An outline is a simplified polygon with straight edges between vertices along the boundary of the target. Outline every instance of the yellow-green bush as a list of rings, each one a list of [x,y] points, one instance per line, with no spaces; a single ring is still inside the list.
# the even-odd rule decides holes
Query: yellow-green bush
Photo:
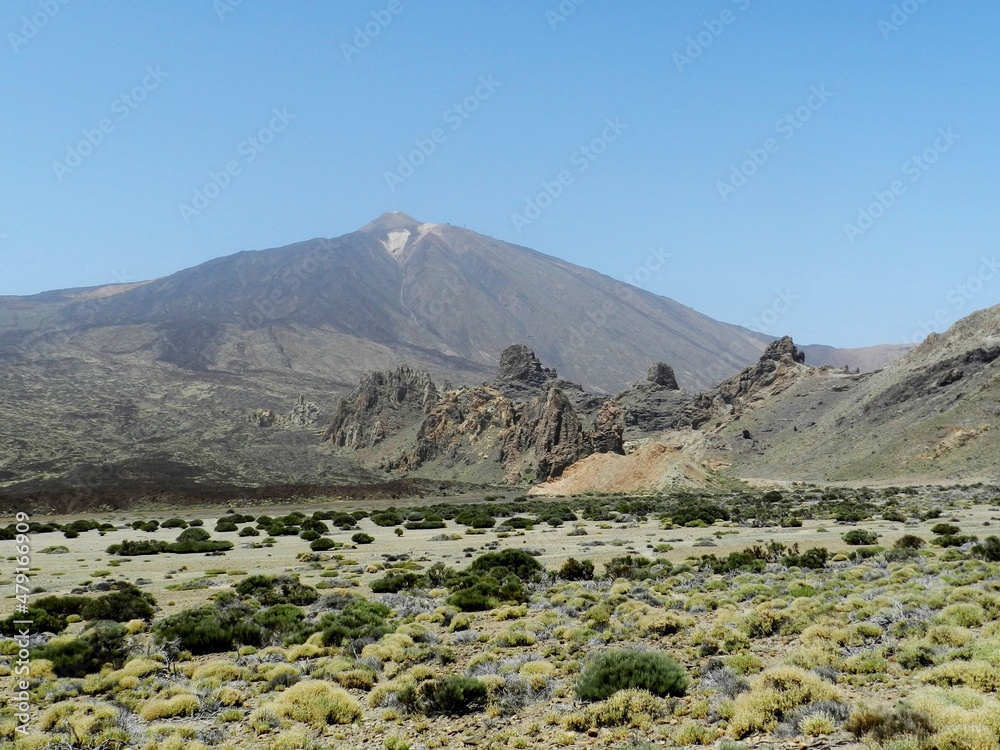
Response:
[[[534,645],[537,641],[536,636],[531,632],[518,627],[512,627],[498,634],[494,641],[497,645],[505,647],[524,647]]]
[[[564,727],[576,731],[585,731],[593,727],[615,727],[624,726],[647,727],[653,722],[669,713],[669,708],[665,701],[644,690],[626,689],[617,692],[606,700],[589,706],[581,712],[567,716],[564,720]]]
[[[670,635],[693,627],[696,621],[691,617],[671,611],[665,612],[655,612],[639,620],[639,628],[641,632],[661,636]]]
[[[286,718],[320,728],[329,724],[347,724],[359,720],[362,714],[361,705],[345,690],[323,681],[310,680],[300,682],[285,690],[277,699],[265,706],[280,719]]]
[[[983,608],[977,604],[971,603],[955,603],[942,610],[937,619],[943,624],[971,628],[981,627],[987,619],[987,614]]]
[[[923,682],[944,687],[951,686],[965,686],[984,692],[996,692],[1000,687],[1000,671],[993,665],[984,661],[950,661],[922,672],[918,675]]]
[[[949,727],[931,736],[927,745],[935,750],[1000,750],[1000,743],[994,730],[987,726],[975,723]]]
[[[304,750],[312,745],[311,738],[306,730],[302,727],[297,727],[284,731],[269,741],[265,746],[266,750]]]
[[[190,675],[193,680],[198,681],[213,679],[221,682],[247,679],[249,672],[244,668],[238,666],[232,662],[219,660],[206,662],[198,665],[193,668]]]
[[[369,690],[375,685],[375,673],[367,669],[353,669],[340,672],[335,676],[335,680],[344,688],[349,689]]]
[[[514,620],[526,617],[528,612],[526,605],[513,606],[508,605],[497,608],[494,612],[494,618],[498,621]]]
[[[686,746],[697,745],[711,745],[719,736],[719,731],[712,727],[704,726],[695,722],[686,722],[674,738],[678,744]]]
[[[735,699],[729,732],[738,739],[757,731],[768,731],[774,728],[787,713],[798,707],[820,701],[839,700],[841,696],[838,689],[815,674],[795,666],[779,666],[766,671],[751,680],[751,691],[740,695]]]
[[[109,704],[85,702],[67,701],[55,704],[41,715],[38,726],[44,732],[73,734],[84,742],[91,742],[103,731],[113,728],[117,713],[117,709]]]
[[[195,713],[200,705],[197,697],[190,694],[182,694],[166,699],[155,699],[148,702],[141,709],[140,716],[147,721],[171,718],[182,715],[189,716]]]
[[[229,687],[221,687],[213,692],[213,697],[222,705],[227,707],[242,706],[246,699],[245,693],[235,688]]]
[[[836,730],[837,723],[834,717],[830,714],[824,711],[818,711],[802,719],[799,726],[804,736],[819,736],[832,733]]]
[[[288,648],[285,653],[289,661],[293,662],[305,659],[317,658],[325,653],[325,649],[318,645],[313,643],[303,643]]]
[[[141,678],[157,673],[165,668],[163,663],[154,659],[144,658],[134,658],[126,663],[122,668],[115,673],[122,676],[126,675]]]

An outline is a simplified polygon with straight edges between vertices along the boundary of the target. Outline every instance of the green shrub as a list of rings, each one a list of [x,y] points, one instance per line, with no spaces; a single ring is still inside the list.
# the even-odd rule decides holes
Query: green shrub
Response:
[[[107,663],[118,669],[123,665],[128,654],[127,629],[117,622],[98,621],[90,624],[79,637],[68,640],[55,640],[37,651],[39,656],[52,662],[54,672],[61,677],[82,677],[99,671]]]
[[[417,588],[426,584],[426,577],[412,572],[404,572],[390,571],[387,575],[381,578],[373,580],[370,585],[371,590],[375,593],[397,593],[403,590]]]
[[[456,523],[474,528],[491,528],[495,526],[495,519],[484,509],[473,507],[462,511],[455,516]]]
[[[411,521],[404,524],[404,528],[411,530],[416,530],[439,529],[446,528],[447,524],[444,520],[438,517],[428,517],[420,521]]]
[[[236,586],[236,592],[243,597],[253,597],[262,605],[267,606],[284,603],[299,605],[307,605],[315,602],[319,595],[316,589],[301,583],[295,575],[285,574],[277,576],[271,576],[260,574],[247,577]]]
[[[432,680],[421,684],[419,692],[422,699],[422,708],[425,713],[436,715],[464,715],[482,710],[486,704],[488,691],[485,682],[476,678],[461,676],[451,676],[438,680]]]
[[[340,514],[331,519],[331,523],[341,529],[345,530],[357,526],[357,519],[348,514]]]
[[[83,619],[92,621],[103,620],[118,622],[126,622],[137,619],[150,621],[155,611],[155,599],[132,584],[123,583],[118,590],[93,599],[88,599],[78,613]]]
[[[569,558],[561,567],[558,574],[560,578],[570,581],[593,580],[594,576],[594,565],[592,561],[588,560],[579,561],[574,558]]]
[[[107,548],[106,552],[110,554],[129,557],[136,556],[155,555],[166,551],[168,544],[167,542],[156,540],[141,540],[137,541],[125,540],[120,543],[111,545]]]
[[[641,556],[626,555],[613,558],[605,564],[605,577],[612,579],[624,578],[629,579],[644,579],[650,577],[650,571],[653,561]]]
[[[719,520],[730,521],[730,515],[727,509],[721,506],[713,503],[695,499],[687,499],[679,501],[665,511],[674,525],[685,526],[690,523],[699,521],[709,526]]]
[[[166,520],[162,524],[162,528],[179,528],[183,529],[187,528],[188,524],[184,519],[177,517]]]
[[[252,620],[253,610],[232,599],[220,596],[213,605],[183,611],[159,621],[154,627],[154,631],[161,642],[177,640],[180,648],[197,655],[232,651],[243,645],[260,646],[264,640],[261,627]]]
[[[978,538],[972,535],[941,535],[934,538],[931,542],[933,545],[945,548],[958,547],[962,546],[966,544],[976,542]]]
[[[356,544],[364,545],[373,543],[376,539],[374,537],[364,532],[359,532],[352,535],[351,541]]]
[[[251,526],[245,526],[238,532],[238,536],[242,537],[246,537],[259,536],[260,532],[259,530]]]
[[[872,558],[885,552],[884,548],[876,546],[862,546],[864,547],[859,547],[849,553],[848,558],[853,561],[860,561]]]
[[[310,543],[310,550],[316,552],[321,552],[331,550],[339,545],[334,540],[327,537],[321,537],[316,539]]]
[[[516,529],[530,529],[535,525],[535,521],[532,519],[521,517],[512,517],[504,521],[504,525]]]
[[[498,579],[502,579],[512,575],[525,582],[532,582],[540,579],[543,567],[535,558],[521,550],[507,549],[500,552],[491,552],[480,556],[471,563],[467,570],[473,572],[488,574]]]
[[[617,649],[601,653],[591,661],[582,672],[576,684],[576,695],[580,700],[589,701],[605,700],[619,690],[635,688],[662,697],[683,695],[690,683],[682,667],[668,655],[655,651],[640,651],[629,649]]]
[[[991,562],[1000,562],[1000,539],[996,536],[989,536],[984,541],[973,546],[971,551],[973,555],[981,559]]]
[[[372,522],[381,527],[391,527],[400,525],[404,522],[404,518],[398,513],[390,511],[384,511],[386,512],[374,513],[371,517]]]
[[[893,546],[897,549],[906,549],[917,550],[922,548],[925,544],[924,540],[918,536],[907,534],[896,540]]]
[[[786,556],[782,559],[782,563],[787,567],[801,567],[813,569],[821,569],[825,567],[826,563],[830,556],[828,551],[824,548],[811,548],[798,555],[794,554]]]
[[[341,646],[344,642],[367,638],[377,639],[384,635],[393,631],[394,627],[387,619],[391,610],[381,603],[371,602],[359,597],[351,597],[339,611],[325,614],[320,620],[318,626],[323,635],[323,643],[328,646]]]
[[[192,542],[199,542],[209,540],[211,535],[208,531],[200,527],[190,527],[182,531],[175,541],[179,543]]]
[[[214,529],[216,533],[221,533],[234,532],[238,530],[238,526],[230,520],[226,519],[220,519],[217,523]]]
[[[301,630],[301,625],[305,618],[305,612],[300,608],[291,604],[277,604],[256,613],[252,620],[268,633],[283,638]]]
[[[844,534],[843,541],[849,545],[872,545],[876,543],[879,537],[877,533],[860,529],[855,529]]]
[[[191,554],[217,552],[227,551],[233,548],[233,543],[229,541],[218,540],[209,540],[207,541],[197,541],[177,542],[167,545],[164,551],[177,554]]]
[[[940,523],[933,526],[930,530],[934,535],[955,535],[960,532],[960,528],[952,524],[944,523]]]

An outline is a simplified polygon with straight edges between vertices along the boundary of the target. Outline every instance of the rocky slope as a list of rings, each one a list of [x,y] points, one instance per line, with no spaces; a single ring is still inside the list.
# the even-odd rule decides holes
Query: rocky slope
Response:
[[[861,374],[838,368],[809,366],[789,338],[772,343],[759,362],[707,392],[677,402],[672,413],[686,416],[657,422],[667,430],[627,443],[625,457],[590,456],[576,464],[560,478],[534,490],[540,494],[563,494],[590,490],[634,491],[735,478],[792,481],[900,483],[997,481],[1000,476],[1000,431],[1000,310],[999,306],[966,317],[942,335],[932,335],[922,344],[876,373]]]
[[[324,439],[344,454],[359,458],[365,465],[406,474],[474,480],[518,482],[542,480],[557,476],[579,459],[596,452],[622,452],[623,412],[612,399],[584,392],[580,387],[559,378],[555,370],[544,368],[534,352],[524,345],[514,345],[502,351],[496,376],[481,385],[439,390],[426,372],[415,373],[408,368],[365,376],[357,388],[339,402]]]
[[[443,410],[451,384],[481,383],[497,369],[497,353],[520,340],[571,380],[596,393],[631,392],[621,400],[626,435],[659,430],[694,419],[690,407],[667,380],[632,389],[653,358],[669,360],[677,384],[692,391],[707,388],[757,359],[769,338],[713,320],[682,305],[552,257],[447,225],[422,223],[399,213],[384,215],[358,231],[333,239],[317,239],[271,250],[238,253],[150,282],[49,292],[31,297],[0,297],[0,455],[0,494],[74,486],[243,485],[369,481],[373,476],[352,456],[331,456],[317,433],[333,414],[334,405],[366,372],[393,372],[405,363],[440,385]],[[570,420],[546,427],[549,437],[517,433],[502,451],[509,476],[518,475],[521,458],[549,440],[550,464],[526,457],[523,471],[552,475],[570,459],[608,441],[596,433],[597,405],[581,409],[582,387],[559,386],[577,414],[589,415],[578,430]],[[544,403],[541,386],[556,377],[544,370],[501,376],[478,398],[524,404],[538,422],[565,411],[558,399]],[[394,450],[420,438],[420,452],[406,463],[428,473],[435,462],[456,461],[457,451],[436,430],[420,436],[398,434]],[[358,425],[350,444],[392,440],[392,424]],[[400,420],[410,426],[411,393],[398,403]],[[454,403],[451,408],[468,413],[470,404]]]

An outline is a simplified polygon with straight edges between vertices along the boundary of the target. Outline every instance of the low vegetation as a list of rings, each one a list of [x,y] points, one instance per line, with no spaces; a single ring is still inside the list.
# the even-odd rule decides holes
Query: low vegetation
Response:
[[[282,511],[278,517],[230,512],[205,524],[178,511],[130,523],[126,533],[139,539],[113,545],[86,582],[32,596],[29,615],[41,635],[32,642],[29,692],[37,713],[29,736],[16,747],[143,748],[401,748],[475,746],[493,749],[561,746],[631,748],[698,745],[725,748],[813,743],[904,750],[956,750],[1000,747],[1000,538],[982,530],[1000,519],[1000,493],[995,488],[846,490],[799,486],[788,489],[642,497],[596,496],[390,508],[368,513]],[[156,588],[141,580],[147,562],[174,545],[233,544],[186,555]],[[39,525],[40,534],[100,534],[100,523]],[[237,542],[268,566],[238,570],[226,553]],[[0,742],[15,742],[13,707],[0,708]],[[5,641],[0,669],[14,670],[15,644]],[[435,543],[465,549],[449,558],[433,555]],[[573,556],[551,554],[572,538]],[[15,615],[2,623],[13,633]]]

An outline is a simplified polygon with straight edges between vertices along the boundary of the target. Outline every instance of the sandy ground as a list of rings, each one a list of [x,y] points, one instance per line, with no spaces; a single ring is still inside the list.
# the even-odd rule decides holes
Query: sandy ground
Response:
[[[360,529],[375,537],[375,543],[330,551],[357,563],[353,568],[341,568],[340,576],[354,574],[362,587],[379,574],[364,572],[369,565],[385,562],[385,556],[409,554],[412,560],[428,565],[438,561],[459,569],[487,550],[487,544],[538,551],[540,560],[548,569],[557,569],[568,557],[587,558],[599,563],[630,552],[680,562],[691,555],[720,554],[773,540],[806,548],[820,545],[834,552],[849,549],[840,538],[849,528],[830,521],[805,521],[802,528],[742,528],[721,523],[709,528],[662,529],[656,520],[630,525],[580,521],[554,529],[545,524],[498,539],[498,532],[475,533],[450,521],[447,529],[406,530],[402,537],[363,518],[356,530],[330,532],[330,538],[351,545],[350,536]],[[163,529],[150,533],[120,528],[135,519],[202,518],[211,533],[217,519],[231,510],[219,507],[93,514],[84,517],[115,524],[119,529],[101,536],[95,530],[67,540],[60,532],[32,537],[31,583],[36,597],[45,593],[65,594],[87,582],[106,577],[131,581],[146,580],[142,588],[154,595],[164,615],[204,603],[211,593],[223,590],[249,574],[294,572],[310,585],[324,584],[323,571],[296,558],[309,550],[308,543],[296,537],[278,537],[273,547],[253,549],[251,543],[265,537],[245,538],[233,533],[213,533],[213,538],[232,541],[235,548],[220,556],[166,554],[122,559],[105,553],[108,545],[128,539],[175,540],[180,529]],[[880,544],[887,545],[909,532],[930,540],[930,526],[956,517],[963,533],[988,536],[1000,525],[996,508],[974,506],[916,526],[879,520],[857,525],[881,534]],[[7,557],[8,569],[0,573],[0,617],[14,612],[14,559]],[[252,515],[282,515],[297,509],[307,513],[336,506],[331,504],[305,503],[237,510]],[[167,589],[208,576],[209,586],[186,591]],[[402,506],[433,502],[413,500],[384,503]],[[35,518],[68,522],[83,516]],[[65,547],[69,551],[57,554],[44,551],[50,547]],[[674,549],[656,553],[655,546],[669,543]],[[586,536],[569,535],[576,527],[586,530]],[[700,540],[709,540],[715,546],[696,546]],[[520,513],[531,514],[530,501]],[[352,508],[346,504],[338,504],[337,510]]]

